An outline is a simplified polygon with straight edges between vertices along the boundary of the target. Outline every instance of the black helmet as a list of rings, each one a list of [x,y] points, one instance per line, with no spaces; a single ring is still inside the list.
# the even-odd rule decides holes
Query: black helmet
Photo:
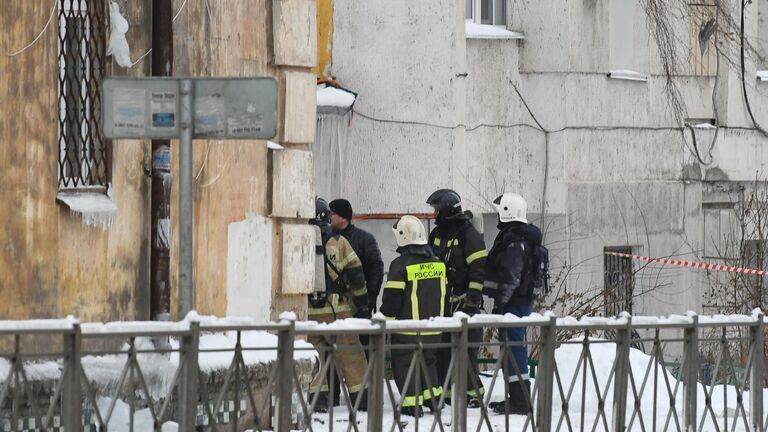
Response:
[[[454,191],[450,189],[439,189],[431,194],[427,200],[427,204],[435,208],[439,211],[438,218],[438,223],[442,220],[450,220],[455,219],[463,215],[460,196]]]
[[[317,197],[315,202],[316,208],[316,214],[314,219],[309,222],[319,226],[326,226],[330,224],[330,212],[331,212],[328,202],[322,198]]]

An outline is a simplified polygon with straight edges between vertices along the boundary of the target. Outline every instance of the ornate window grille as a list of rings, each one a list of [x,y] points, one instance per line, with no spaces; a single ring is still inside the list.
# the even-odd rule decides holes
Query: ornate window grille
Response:
[[[107,186],[109,179],[109,165],[107,143],[100,131],[99,120],[101,115],[100,96],[101,81],[105,75],[106,59],[106,33],[109,26],[105,0],[59,0],[58,82],[59,122],[58,134],[59,152],[59,166],[58,175],[60,188],[74,188],[92,186]]]

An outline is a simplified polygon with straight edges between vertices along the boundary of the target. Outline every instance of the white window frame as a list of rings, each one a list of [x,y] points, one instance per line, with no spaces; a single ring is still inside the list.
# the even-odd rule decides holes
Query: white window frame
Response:
[[[464,12],[466,21],[484,25],[491,25],[506,28],[507,24],[507,20],[508,0],[464,0]],[[491,5],[491,17],[490,22],[482,23],[483,1],[489,1]],[[466,16],[467,6],[471,4],[472,16],[468,17]],[[501,11],[497,10],[497,5],[501,5]]]

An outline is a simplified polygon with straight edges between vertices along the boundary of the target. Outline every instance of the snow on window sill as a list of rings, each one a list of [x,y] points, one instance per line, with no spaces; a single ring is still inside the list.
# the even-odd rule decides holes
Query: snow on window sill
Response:
[[[635,71],[629,70],[612,70],[607,74],[608,78],[615,79],[634,81],[647,82],[649,78],[648,74],[643,74]]]
[[[72,215],[81,217],[84,225],[95,227],[99,227],[105,230],[113,224],[117,211],[117,207],[112,197],[111,188],[108,188],[105,195],[103,189],[91,189],[83,188],[81,189],[67,189],[59,191],[56,198],[56,202],[69,208]]]
[[[757,77],[758,81],[768,82],[768,70],[758,70],[757,73]]]
[[[517,40],[524,39],[523,33],[510,31],[501,26],[497,26],[484,24],[479,24],[465,20],[465,31],[467,39],[506,39]]]

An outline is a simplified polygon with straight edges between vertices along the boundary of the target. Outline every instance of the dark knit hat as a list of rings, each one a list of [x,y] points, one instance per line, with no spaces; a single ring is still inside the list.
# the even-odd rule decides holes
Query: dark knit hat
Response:
[[[340,216],[348,220],[352,220],[353,212],[352,207],[349,201],[345,199],[335,199],[329,203],[330,210]]]

